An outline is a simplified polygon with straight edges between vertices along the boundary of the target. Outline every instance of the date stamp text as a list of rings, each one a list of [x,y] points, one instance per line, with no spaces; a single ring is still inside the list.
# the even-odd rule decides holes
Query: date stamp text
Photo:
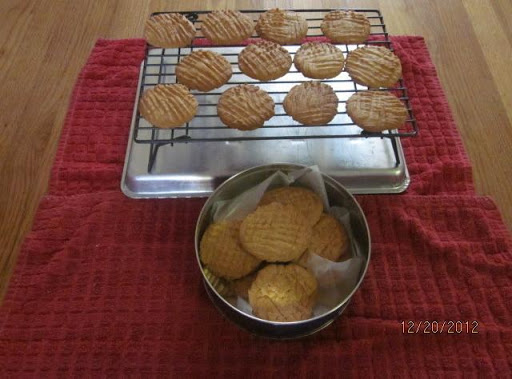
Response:
[[[429,320],[414,321],[410,320],[408,321],[401,321],[402,331],[403,334],[478,334],[479,323],[475,320],[471,321],[467,320],[466,321],[460,320],[445,320],[443,321]]]

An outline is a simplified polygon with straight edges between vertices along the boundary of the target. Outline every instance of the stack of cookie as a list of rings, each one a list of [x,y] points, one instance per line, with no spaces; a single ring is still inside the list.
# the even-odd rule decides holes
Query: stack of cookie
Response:
[[[242,220],[234,221],[220,221],[210,224],[201,238],[199,255],[205,270],[205,275],[220,295],[227,297],[237,295],[248,300],[254,315],[267,320],[284,322],[311,319],[316,301],[317,280],[308,268],[309,255],[315,254],[332,261],[347,259],[349,242],[346,230],[337,219],[324,212],[322,200],[317,194],[308,189],[300,187],[282,187],[266,192],[261,199],[257,208]]]
[[[344,69],[356,83],[370,87],[369,91],[355,93],[347,102],[346,109],[353,122],[368,132],[378,132],[399,127],[406,121],[408,113],[401,101],[392,94],[378,89],[382,87],[392,87],[399,80],[401,73],[400,61],[388,48],[376,46],[364,46],[351,51],[345,59],[341,50],[331,43],[358,44],[366,42],[370,34],[371,23],[364,14],[351,11],[333,11],[326,14],[321,25],[321,30],[331,42],[307,42],[301,45],[294,57],[293,64],[307,79],[335,79]],[[292,63],[291,55],[280,45],[301,43],[308,34],[308,23],[300,14],[289,10],[272,9],[261,14],[256,23],[249,17],[241,12],[229,10],[213,11],[202,20],[202,34],[214,44],[233,45],[248,39],[255,31],[263,40],[249,45],[240,52],[238,59],[238,68],[248,77],[265,82],[277,79],[288,73]],[[196,115],[198,105],[187,89],[207,92],[225,85],[233,74],[231,63],[220,54],[207,50],[196,50],[177,63],[176,72],[177,84],[160,84],[144,92],[142,96],[139,109],[142,116],[156,127],[173,128],[184,125]],[[262,127],[266,121],[275,116],[275,102],[267,92],[253,84],[241,84],[224,91],[219,99],[217,111],[220,119],[227,127],[242,130],[252,130]],[[283,105],[285,112],[300,124],[311,126],[318,125],[328,125],[338,113],[338,98],[331,85],[318,81],[307,81],[293,87],[284,99]],[[195,26],[181,14],[173,13],[153,16],[146,23],[145,36],[148,43],[156,47],[171,48],[190,46],[196,34]]]

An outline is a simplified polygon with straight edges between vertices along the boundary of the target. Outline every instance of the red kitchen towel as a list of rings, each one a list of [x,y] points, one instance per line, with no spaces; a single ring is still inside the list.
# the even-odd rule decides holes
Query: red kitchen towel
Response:
[[[48,196],[42,203],[32,232],[25,243],[0,319],[0,366],[3,376],[75,376],[94,377],[117,376],[235,377],[245,372],[250,377],[336,377],[344,374],[348,376],[431,376],[463,374],[496,376],[512,374],[511,278],[512,274],[512,256],[507,232],[493,203],[487,199],[470,196],[367,196],[360,198],[372,232],[372,259],[364,283],[340,318],[326,329],[311,337],[297,341],[277,342],[255,337],[233,325],[219,314],[205,293],[195,258],[193,242],[195,222],[203,200],[159,200],[145,201],[128,199],[117,190],[64,197]]]
[[[471,170],[423,40],[418,37],[394,37],[393,42],[404,67],[404,75],[420,130],[420,137],[402,141],[413,182],[406,195],[358,197],[368,219],[372,237],[372,259],[365,281],[345,312],[335,323],[313,336],[297,341],[277,342],[254,337],[224,319],[207,298],[195,260],[193,237],[196,219],[204,200],[128,200],[118,190],[144,42],[140,40],[99,41],[79,78],[75,88],[52,175],[49,195],[42,201],[34,225],[21,250],[17,266],[0,313],[0,373],[1,377],[109,376],[196,377],[201,376],[296,377],[352,376],[512,376],[512,253],[510,237],[493,202],[473,193]]]

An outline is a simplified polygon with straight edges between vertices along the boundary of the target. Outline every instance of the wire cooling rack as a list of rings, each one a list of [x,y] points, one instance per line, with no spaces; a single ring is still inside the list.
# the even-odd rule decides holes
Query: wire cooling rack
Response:
[[[150,124],[137,112],[133,136],[136,143],[151,144],[148,171],[152,168],[160,146],[177,143],[242,142],[269,140],[294,140],[340,138],[390,138],[398,164],[395,137],[410,137],[419,134],[405,85],[401,78],[394,88],[381,88],[382,91],[392,91],[400,98],[407,108],[409,117],[401,128],[380,133],[367,133],[353,123],[346,113],[346,101],[354,93],[368,88],[355,83],[345,71],[335,78],[322,80],[333,88],[338,97],[338,113],[331,122],[324,126],[305,126],[298,123],[285,113],[283,106],[283,99],[292,87],[310,79],[305,77],[293,66],[285,76],[273,81],[258,81],[243,74],[238,67],[238,55],[247,44],[256,39],[256,35],[246,43],[239,45],[213,45],[204,38],[201,29],[202,21],[209,11],[182,12],[196,27],[197,33],[192,45],[186,48],[168,49],[148,47],[143,63],[139,95],[145,90],[161,83],[167,84],[176,83],[175,69],[181,60],[195,50],[211,50],[224,56],[232,66],[233,74],[228,83],[219,88],[209,92],[190,91],[196,96],[199,104],[196,117],[182,127],[174,129],[160,129]],[[226,127],[217,116],[217,105],[220,95],[229,88],[241,84],[254,84],[268,92],[275,102],[275,116],[266,122],[263,127],[252,131],[241,131]],[[345,58],[350,51],[362,45],[376,45],[385,46],[393,51],[392,43],[386,30],[386,26],[379,10],[353,9],[366,15],[371,24],[371,36],[365,44],[335,44],[343,53]],[[332,9],[321,9],[317,10],[293,10],[302,14],[309,26],[307,38],[318,40],[323,38],[320,26],[324,16]],[[242,10],[241,12],[256,20],[264,10]],[[293,57],[300,45],[284,45]]]

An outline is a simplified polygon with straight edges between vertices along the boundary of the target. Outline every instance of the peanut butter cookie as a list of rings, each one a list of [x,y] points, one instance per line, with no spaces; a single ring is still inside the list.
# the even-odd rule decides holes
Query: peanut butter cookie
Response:
[[[261,38],[281,44],[286,44],[299,43],[307,35],[308,27],[307,21],[299,14],[295,12],[277,9],[272,9],[260,15],[256,25],[256,31]]]
[[[313,227],[313,233],[307,252],[313,253],[329,260],[334,261],[338,261],[347,252],[349,245],[349,239],[346,231],[343,225],[334,217],[325,213],[321,215],[320,219]]]
[[[261,41],[245,47],[239,55],[238,63],[241,71],[248,76],[255,79],[263,81],[273,80],[283,76],[289,71],[292,63],[292,59],[288,51],[278,44],[270,41]]]
[[[402,72],[401,64],[399,58],[387,48],[380,46],[365,46],[356,49],[350,52],[347,57],[345,67],[350,76],[356,83],[367,86],[371,88],[386,87],[392,87],[399,79]]]
[[[365,42],[370,34],[370,23],[367,17],[362,13],[351,11],[332,11],[325,15],[324,19],[321,25],[322,32],[334,43],[357,44]]]
[[[206,92],[210,91],[223,85],[229,80],[232,75],[232,71],[231,64],[221,55],[215,52],[204,50],[197,50],[184,58],[176,67],[176,75],[178,82],[185,85],[189,88]]]
[[[274,102],[270,95],[256,86],[245,84],[230,88],[223,93],[220,98],[218,104],[218,114],[222,122],[231,128],[242,130],[252,130],[263,126],[264,122],[274,116]]]
[[[312,227],[306,218],[299,212],[295,206],[275,202],[267,205],[260,206],[243,220],[240,229],[240,238],[242,246],[251,254],[260,259],[271,262],[287,262],[299,257],[306,249],[310,242],[312,231]]]
[[[347,113],[354,123],[363,129],[370,132],[380,132],[385,130],[398,128],[404,124],[408,116],[407,110],[401,101],[397,97],[390,93],[382,91],[362,91],[354,94],[348,99],[346,105]]]
[[[344,64],[344,57],[342,51],[330,43],[316,42],[309,42],[302,45],[295,54],[294,63],[297,69],[305,76],[310,78],[319,79],[332,78],[337,76],[342,72]]]
[[[200,258],[203,263],[213,274],[226,279],[235,279],[240,278],[248,274],[257,268],[261,260],[250,254],[244,249],[240,243],[239,237],[240,229],[240,221],[222,221],[216,223],[210,224],[206,230],[200,242]]]
[[[308,189],[300,187],[281,187],[269,191],[265,193],[260,201],[259,205],[266,205],[274,202],[278,202],[282,204],[289,204],[295,206],[299,211],[308,221],[311,225],[315,225],[319,220],[323,211],[323,203],[321,198],[314,192]]]
[[[145,119],[156,127],[165,128],[175,128],[181,126],[192,119],[195,115],[197,111],[198,103],[194,96],[189,92],[188,88],[180,84],[159,84],[147,90],[142,95],[139,104],[139,112]]]
[[[252,306],[254,315],[263,319],[280,322],[298,321],[307,319],[312,317],[313,307],[315,303],[318,284],[316,278],[307,270],[299,265],[293,264],[281,265],[271,264],[259,271],[248,292],[250,305]]]
[[[217,10],[210,13],[204,18],[201,29],[205,37],[217,44],[235,44],[243,41],[251,36],[255,26],[253,20],[249,17],[238,11],[230,10]]]
[[[338,99],[333,89],[329,85],[319,82],[310,81],[294,86],[286,96],[283,103],[285,112],[295,120],[305,125],[325,125],[331,121],[337,113],[338,103]]]
[[[147,42],[153,46],[164,48],[173,48],[184,47],[191,44],[196,32],[194,25],[183,15],[178,13],[167,13],[153,16],[146,21],[144,36]]]

